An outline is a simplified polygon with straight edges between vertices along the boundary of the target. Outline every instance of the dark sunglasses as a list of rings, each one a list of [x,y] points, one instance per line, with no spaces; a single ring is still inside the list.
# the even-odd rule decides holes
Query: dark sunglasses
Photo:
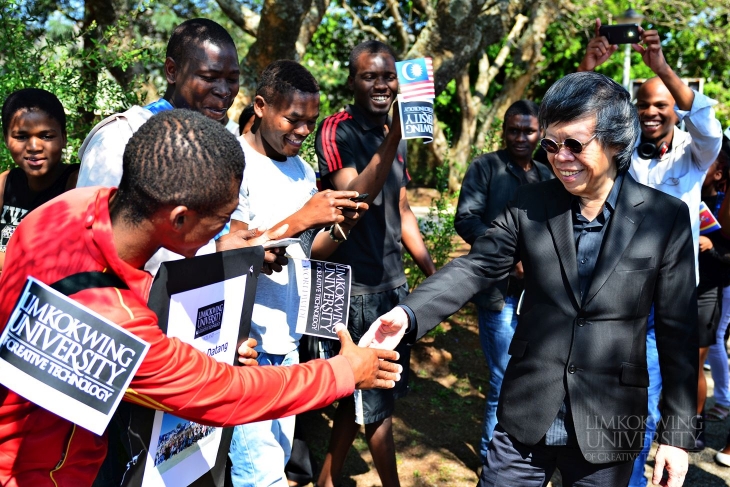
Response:
[[[595,138],[597,134],[594,134],[589,140],[583,143],[573,138],[566,138],[561,144],[549,138],[545,138],[541,139],[540,144],[543,149],[549,153],[557,154],[564,145],[572,154],[578,154],[582,152],[583,148]]]

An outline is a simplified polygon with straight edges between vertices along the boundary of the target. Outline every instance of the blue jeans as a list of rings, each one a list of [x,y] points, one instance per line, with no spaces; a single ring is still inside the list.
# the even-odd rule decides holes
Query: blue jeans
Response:
[[[288,487],[287,481],[284,470],[291,454],[295,423],[295,415],[284,418],[240,425],[235,427],[229,452],[229,456],[232,464],[231,471],[231,479],[234,487]],[[285,366],[299,363],[298,351],[294,350],[286,355],[276,355],[259,352],[258,361],[259,365],[280,365]]]
[[[500,311],[492,311],[478,306],[479,335],[481,344],[490,372],[490,385],[487,397],[482,433],[479,450],[481,460],[484,462],[497,420],[496,415],[499,396],[504,375],[509,359],[508,351],[517,323],[518,316],[516,312],[519,299],[515,297],[505,297],[505,307]]]
[[[647,479],[644,473],[644,468],[656,431],[657,425],[661,419],[661,414],[658,406],[662,388],[662,379],[659,366],[658,354],[656,344],[654,321],[654,311],[653,307],[647,322],[647,337],[646,348],[647,364],[649,375],[648,402],[648,411],[649,415],[646,424],[646,429],[643,448],[641,452],[634,462],[634,466],[628,487],[646,487],[647,483]]]

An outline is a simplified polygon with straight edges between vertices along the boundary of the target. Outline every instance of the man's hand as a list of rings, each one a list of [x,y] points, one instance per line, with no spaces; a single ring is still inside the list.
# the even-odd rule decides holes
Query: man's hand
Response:
[[[514,276],[519,279],[524,279],[524,270],[522,262],[520,261],[521,262],[517,262],[513,270],[514,272]]]
[[[355,209],[342,209],[342,214],[344,219],[340,226],[345,234],[349,234],[349,232],[362,217],[363,214],[369,209],[369,205],[364,202],[356,203]]]
[[[639,28],[644,46],[640,44],[632,44],[633,49],[641,55],[644,62],[654,73],[660,76],[671,69],[666,61],[661,48],[661,40],[657,30],[652,30],[646,31],[640,27]]]
[[[592,71],[597,67],[604,63],[618,48],[618,45],[610,45],[606,37],[599,34],[599,30],[601,26],[600,18],[595,20],[595,36],[589,42],[583,59],[578,67],[578,71]]]
[[[354,344],[349,333],[344,325],[338,324],[334,327],[341,343],[340,355],[344,356],[348,361],[354,373],[356,389],[364,389],[381,388],[386,389],[394,387],[396,381],[400,380],[400,375],[403,368],[398,364],[387,361],[390,360],[398,360],[399,356],[397,352],[389,350],[378,350],[359,347]]]
[[[288,225],[283,225],[274,229],[259,229],[237,230],[223,236],[216,241],[216,251],[222,251],[262,245],[268,241],[280,239],[284,236],[288,229]],[[265,251],[264,260],[264,264],[261,270],[264,274],[270,275],[273,272],[280,272],[283,266],[288,263],[288,259],[284,256],[285,252],[285,248],[273,248]]]
[[[374,322],[360,340],[359,346],[381,349],[394,350],[400,342],[408,328],[408,317],[405,311],[400,307],[396,306],[392,310],[381,316]]]
[[[386,136],[393,132],[393,137],[398,137],[399,141],[402,136],[401,131],[399,104],[397,100],[392,104],[393,115],[390,126],[384,124],[384,133]]]
[[[708,237],[704,236],[700,236],[699,239],[699,246],[700,252],[704,252],[709,250],[713,248],[713,243]]]
[[[652,479],[653,484],[671,487],[681,487],[688,471],[688,452],[680,448],[664,444],[659,444],[655,459],[655,466]],[[669,478],[665,481],[662,480],[663,473],[665,466]]]
[[[357,210],[358,206],[356,202],[351,201],[350,198],[356,197],[359,193],[355,191],[341,191],[325,190],[314,194],[300,210],[295,214],[305,229],[318,228],[324,227],[336,223],[342,223],[345,219],[342,213],[343,209]]]
[[[249,338],[241,344],[238,349],[238,360],[242,365],[249,366],[257,366],[258,364],[256,359],[258,355],[257,351],[253,349],[257,346],[257,342],[254,338]]]

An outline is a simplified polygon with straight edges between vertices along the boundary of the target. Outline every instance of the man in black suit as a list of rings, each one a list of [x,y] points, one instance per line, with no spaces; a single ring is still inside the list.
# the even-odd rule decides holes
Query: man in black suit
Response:
[[[509,351],[511,357],[502,385],[497,424],[480,480],[479,486],[545,486],[556,468],[561,469],[564,485],[627,485],[633,460],[641,449],[647,414],[646,322],[653,302],[660,364],[665,383],[662,430],[653,481],[659,484],[665,465],[669,476],[667,486],[681,486],[688,467],[687,449],[693,447],[696,439],[697,342],[694,256],[688,208],[684,202],[637,183],[627,171],[639,132],[638,116],[627,92],[610,78],[589,71],[566,76],[549,89],[540,107],[539,120],[546,137],[541,142],[558,179],[520,188],[515,201],[494,221],[486,234],[476,240],[468,256],[456,259],[423,284],[397,307],[377,320],[359,344],[390,348],[404,336],[413,342],[461,307],[476,293],[503,279],[520,259],[524,266],[525,288],[520,317]]]

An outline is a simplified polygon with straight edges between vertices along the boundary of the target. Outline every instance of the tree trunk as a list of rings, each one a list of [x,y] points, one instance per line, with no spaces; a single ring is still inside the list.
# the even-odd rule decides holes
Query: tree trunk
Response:
[[[494,66],[490,67],[489,60],[484,53],[486,46],[493,43],[502,43],[509,32],[509,39],[517,39],[527,20],[520,12],[527,10],[536,2],[546,0],[498,0],[486,7],[486,0],[438,0],[434,8],[429,9],[429,18],[414,44],[407,54],[406,58],[430,56],[433,60],[436,93],[441,92],[452,78],[457,80],[456,99],[460,107],[462,118],[453,148],[449,153],[449,186],[452,191],[458,189],[469,158],[477,127],[477,118],[491,81],[501,68],[509,53],[511,43],[507,44],[495,59]],[[475,58],[479,59],[480,74],[475,87],[475,93],[471,94],[471,81],[468,74],[469,62]],[[439,162],[443,163],[447,152],[441,151],[435,143],[430,149]],[[443,134],[435,128],[435,141],[442,142]]]
[[[332,0],[313,0],[309,11],[302,22],[297,41],[295,46],[297,54],[297,59],[300,60],[304,57],[307,48],[314,34],[318,28]]]
[[[298,60],[297,43],[299,39],[302,24],[312,5],[313,0],[265,0],[256,34],[256,40],[241,63],[242,78],[241,91],[250,96],[255,92],[256,82],[259,75],[271,62],[281,59],[291,59]]]
[[[542,1],[533,7],[530,21],[526,30],[519,40],[513,58],[514,66],[513,70],[517,75],[506,79],[502,90],[489,109],[478,134],[476,144],[480,149],[497,150],[496,143],[486,147],[486,136],[496,119],[502,118],[507,109],[513,103],[522,98],[529,83],[541,71],[541,63],[544,59],[541,52],[545,39],[545,34],[550,24],[556,17],[561,9],[559,2]]]

